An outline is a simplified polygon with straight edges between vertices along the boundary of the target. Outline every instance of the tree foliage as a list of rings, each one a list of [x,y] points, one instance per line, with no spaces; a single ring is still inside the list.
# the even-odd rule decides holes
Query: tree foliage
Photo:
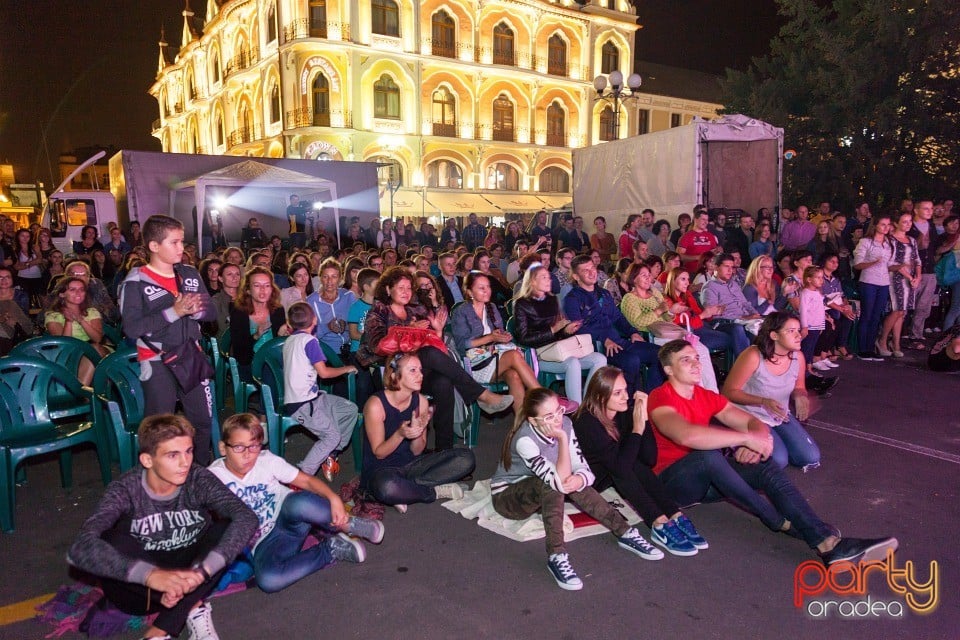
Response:
[[[881,205],[909,196],[944,197],[956,193],[960,184],[960,7],[952,0],[776,0],[786,22],[766,57],[755,58],[747,72],[728,70],[723,83],[727,112],[748,114],[785,128],[785,146],[799,152],[795,159],[784,164],[784,199],[791,203],[828,199],[836,205],[853,205],[858,199]]]

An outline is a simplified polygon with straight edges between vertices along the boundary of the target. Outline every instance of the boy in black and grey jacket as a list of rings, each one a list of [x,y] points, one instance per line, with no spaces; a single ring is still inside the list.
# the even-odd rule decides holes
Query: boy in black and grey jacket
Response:
[[[144,415],[174,412],[178,398],[183,405],[184,413],[196,430],[195,457],[198,464],[206,467],[211,461],[211,425],[214,408],[213,391],[209,380],[202,380],[194,388],[183,390],[161,358],[161,354],[190,341],[195,343],[200,337],[200,321],[216,321],[216,310],[197,270],[181,263],[183,251],[183,225],[175,219],[164,215],[153,215],[143,225],[142,235],[150,256],[149,265],[132,270],[121,285],[120,302],[123,331],[127,336],[136,340],[145,402]]]
[[[257,516],[207,469],[193,464],[193,428],[184,418],[168,414],[146,418],[139,429],[140,466],[126,473],[109,485],[94,514],[86,521],[68,553],[68,561],[80,569],[100,577],[105,597],[122,611],[136,615],[159,613],[152,627],[143,636],[149,638],[166,638],[179,634],[186,624],[193,638],[216,638],[205,597],[213,591],[225,567],[247,546],[258,525]]]

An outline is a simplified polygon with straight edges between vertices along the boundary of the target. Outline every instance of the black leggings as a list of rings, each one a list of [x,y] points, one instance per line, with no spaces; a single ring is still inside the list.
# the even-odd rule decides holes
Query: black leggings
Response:
[[[626,465],[621,469],[593,469],[598,478],[594,485],[599,492],[611,486],[636,510],[647,526],[652,528],[655,520],[662,515],[669,518],[680,510],[679,506],[669,495],[663,484],[650,467],[638,459],[632,466]]]
[[[424,374],[423,391],[432,397],[434,406],[435,446],[436,450],[451,449],[454,444],[454,390],[458,391],[466,405],[472,405],[486,389],[478,383],[452,358],[434,347],[422,347],[418,353]]]
[[[174,637],[179,635],[185,624],[190,611],[213,591],[225,570],[225,568],[204,582],[195,590],[187,594],[173,607],[167,608],[161,604],[162,593],[150,589],[144,585],[109,579],[101,579],[101,584],[105,597],[120,610],[131,615],[141,615],[159,613],[153,625]],[[188,569],[201,560],[216,546],[229,524],[230,520],[222,520],[212,524],[201,538],[191,546],[173,551],[145,551],[137,540],[132,537],[127,530],[116,527],[104,533],[103,539],[124,555],[150,562],[163,569]]]
[[[213,390],[210,380],[206,380],[188,392],[181,389],[174,376],[162,362],[156,360],[145,363],[141,363],[141,367],[150,366],[149,378],[144,381],[142,373],[141,378],[144,396],[144,416],[175,412],[177,400],[182,404],[184,415],[194,427],[194,463],[205,467],[212,461],[211,450],[212,442],[211,438],[212,418],[214,409]]]

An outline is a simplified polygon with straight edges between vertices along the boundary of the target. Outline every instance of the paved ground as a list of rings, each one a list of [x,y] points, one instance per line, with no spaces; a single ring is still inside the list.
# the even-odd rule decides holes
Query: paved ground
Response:
[[[647,562],[620,550],[608,535],[571,542],[570,555],[586,586],[581,592],[563,592],[546,573],[542,542],[517,543],[492,534],[435,504],[415,506],[403,517],[391,510],[386,514],[387,537],[380,547],[369,546],[369,560],[362,566],[333,566],[276,595],[251,590],[214,601],[214,618],[222,638],[311,637],[404,638],[631,638],[661,636],[700,638],[955,638],[960,621],[957,582],[960,566],[954,534],[960,477],[960,379],[920,370],[916,355],[897,363],[842,363],[842,381],[814,418],[810,430],[823,451],[823,467],[811,473],[790,472],[822,517],[840,527],[847,536],[897,535],[901,543],[896,565],[913,560],[917,580],[928,580],[931,560],[939,563],[939,608],[925,616],[906,609],[901,619],[844,620],[834,612],[829,619],[815,619],[793,605],[794,573],[798,564],[815,556],[796,540],[770,533],[752,517],[726,504],[699,505],[689,512],[712,546],[696,557]],[[4,577],[0,585],[0,608],[51,592],[69,579],[63,556],[74,534],[102,492],[92,452],[76,455],[76,488],[68,494],[58,487],[56,460],[29,465],[29,484],[17,490],[17,532],[0,535],[0,554]],[[482,422],[478,478],[490,476],[507,422]],[[878,573],[868,579],[867,595],[846,599],[904,603]],[[0,626],[0,638],[41,638],[51,630],[31,620]],[[304,435],[292,438],[289,458],[296,461],[308,442]],[[12,615],[11,609],[0,609],[0,623]],[[348,463],[340,479],[351,477]],[[818,599],[843,600],[825,594]]]

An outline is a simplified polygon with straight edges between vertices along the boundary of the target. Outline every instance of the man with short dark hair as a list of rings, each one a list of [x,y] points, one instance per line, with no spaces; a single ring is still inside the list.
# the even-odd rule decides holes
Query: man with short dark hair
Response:
[[[289,236],[291,244],[298,249],[302,249],[306,244],[307,212],[296,193],[289,196],[289,204],[286,210],[286,213],[289,224]]]
[[[871,539],[841,538],[838,530],[821,519],[779,466],[770,458],[773,448],[773,440],[767,425],[718,394],[700,387],[701,362],[695,349],[686,341],[674,340],[661,347],[660,360],[668,381],[649,395],[649,413],[659,454],[654,469],[671,497],[682,507],[710,501],[726,500],[755,515],[771,530],[801,539],[817,552],[826,566],[844,562],[882,560],[899,546],[896,538],[887,537]],[[710,421],[717,421],[725,426],[716,426]]]
[[[469,224],[464,227],[462,234],[463,241],[466,245],[469,251],[472,252],[483,245],[487,232],[483,225],[478,222],[478,217],[474,212],[469,215]]]
[[[754,219],[750,213],[745,211],[740,214],[738,226],[727,233],[727,241],[726,246],[731,247],[736,247],[742,259],[749,259],[749,246],[753,241],[753,237],[755,225]]]
[[[576,253],[580,253],[583,248],[583,243],[581,238],[574,227],[574,220],[572,216],[566,216],[563,220],[563,226],[558,235],[558,248],[570,248]]]
[[[816,226],[808,220],[809,214],[809,210],[805,205],[801,205],[796,208],[796,217],[782,225],[779,238],[781,247],[784,249],[794,251],[800,249],[805,249],[813,238],[816,232]]]
[[[715,278],[706,283],[701,293],[702,306],[717,306],[722,310],[712,320],[713,328],[730,336],[733,341],[734,358],[738,356],[751,344],[743,326],[737,320],[753,320],[761,317],[757,311],[746,299],[741,289],[734,280],[735,266],[735,258],[729,254],[723,254],[717,260],[717,269]]]
[[[563,301],[563,310],[569,321],[582,321],[580,333],[588,333],[595,342],[600,342],[609,363],[622,369],[631,396],[642,387],[653,389],[664,380],[657,361],[657,347],[646,342],[621,313],[609,292],[597,285],[597,269],[589,256],[578,256],[572,261],[571,268],[574,285]],[[645,366],[646,376],[640,373]]]
[[[698,271],[703,255],[715,251],[719,246],[716,236],[708,231],[709,217],[708,213],[702,209],[694,214],[691,228],[681,236],[677,245],[677,252],[681,257],[683,268],[691,274],[691,278]]]
[[[185,418],[169,414],[148,416],[139,427],[139,465],[109,484],[94,513],[84,523],[67,556],[69,564],[100,578],[105,598],[122,611],[134,615],[158,614],[150,627],[141,635],[145,638],[170,639],[187,626],[191,639],[213,640],[217,638],[206,597],[214,591],[226,566],[234,560],[249,542],[258,525],[257,516],[207,469],[194,464],[194,428]]]
[[[456,265],[457,259],[455,253],[447,252],[440,255],[438,259],[438,264],[440,275],[437,280],[444,303],[449,310],[456,304],[464,300],[461,282],[459,278],[456,274]]]

